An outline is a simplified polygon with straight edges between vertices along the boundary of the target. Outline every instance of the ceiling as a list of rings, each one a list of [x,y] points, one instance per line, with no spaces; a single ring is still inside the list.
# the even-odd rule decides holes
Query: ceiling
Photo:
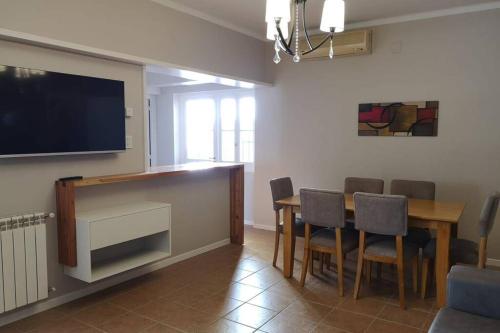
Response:
[[[176,9],[197,16],[255,37],[261,38],[265,37],[265,25],[264,20],[266,0],[151,0]],[[488,3],[500,9],[500,1],[484,0],[346,0],[346,24],[356,24],[363,22],[445,10],[452,8],[470,6],[470,8],[461,8],[463,12],[480,10],[488,7]],[[320,22],[323,0],[307,0],[307,21],[311,28],[317,28]]]

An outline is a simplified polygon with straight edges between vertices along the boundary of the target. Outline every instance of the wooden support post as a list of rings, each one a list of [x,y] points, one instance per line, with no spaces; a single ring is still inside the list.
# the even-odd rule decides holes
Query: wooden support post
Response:
[[[230,235],[231,243],[241,245],[244,243],[244,165],[230,169]]]
[[[68,266],[73,267],[77,266],[76,239],[75,195],[75,190],[73,182],[56,181],[56,186],[57,218],[58,242],[59,263]]]

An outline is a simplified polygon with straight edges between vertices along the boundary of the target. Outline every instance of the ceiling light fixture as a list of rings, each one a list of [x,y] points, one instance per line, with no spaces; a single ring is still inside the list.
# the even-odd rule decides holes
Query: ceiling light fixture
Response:
[[[329,56],[331,60],[334,57],[333,44],[333,34],[344,31],[345,11],[345,5],[344,0],[325,0],[323,8],[320,30],[327,33],[324,39],[316,46],[312,45],[307,29],[306,18],[306,0],[267,0],[265,20],[267,24],[267,38],[275,41],[274,47],[275,51],[274,61],[277,65],[281,60],[280,53],[282,51],[293,58],[294,63],[300,62],[302,56],[316,51],[328,41],[330,41],[330,45]],[[299,25],[300,19],[299,15],[300,5],[302,5],[302,21],[303,35],[307,44],[307,50],[299,50]],[[292,17],[291,12],[291,2],[294,2],[293,15],[295,21],[292,27],[290,37],[288,28]],[[292,43],[295,39],[295,45],[293,50]]]

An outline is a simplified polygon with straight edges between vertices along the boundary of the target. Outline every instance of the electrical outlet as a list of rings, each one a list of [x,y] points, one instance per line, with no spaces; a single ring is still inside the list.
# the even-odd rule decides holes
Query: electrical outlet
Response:
[[[126,117],[132,117],[134,115],[134,111],[133,108],[129,107],[125,107],[127,108],[124,110],[126,110],[125,115],[126,113]]]
[[[132,136],[128,135],[126,137],[126,149],[132,149],[133,147],[133,140]]]

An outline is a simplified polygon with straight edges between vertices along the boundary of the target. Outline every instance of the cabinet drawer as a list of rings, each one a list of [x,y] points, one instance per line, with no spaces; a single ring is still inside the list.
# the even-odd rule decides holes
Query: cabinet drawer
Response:
[[[90,222],[90,244],[91,250],[97,249],[123,242],[142,237],[169,230],[170,226],[170,207],[163,207],[121,216],[112,217],[105,219]]]

